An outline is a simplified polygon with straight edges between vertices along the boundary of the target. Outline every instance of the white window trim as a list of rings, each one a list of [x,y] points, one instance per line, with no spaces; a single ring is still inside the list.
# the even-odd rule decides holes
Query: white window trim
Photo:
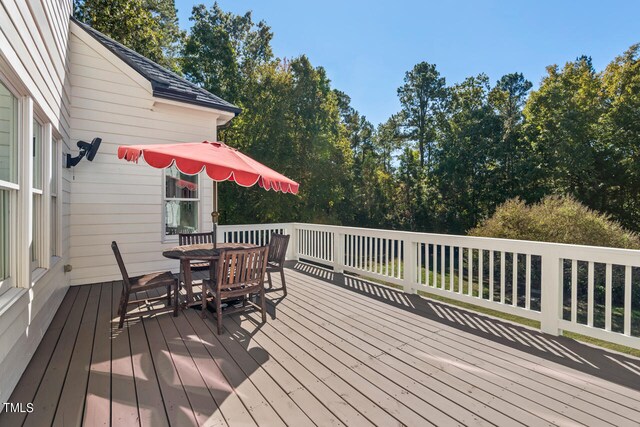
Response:
[[[50,269],[51,253],[50,254],[51,219],[50,210],[51,206],[50,193],[51,191],[50,182],[52,174],[51,167],[51,156],[52,152],[51,148],[52,142],[52,124],[48,122],[42,126],[42,185],[40,229],[42,235],[40,236],[41,240],[39,257],[41,268]]]
[[[32,193],[33,183],[33,145],[32,141],[33,129],[33,99],[27,96],[19,97],[18,132],[18,181],[21,189],[18,193],[16,209],[19,213],[16,223],[16,236],[20,236],[16,240],[16,287],[29,288],[31,284],[31,252],[30,247],[33,237],[32,233],[33,199]]]
[[[196,174],[197,178],[198,192],[198,198],[166,198],[166,173],[167,169],[163,169],[162,178],[162,192],[161,215],[161,243],[174,243],[178,241],[178,235],[166,235],[166,209],[165,207],[166,201],[194,201],[198,203],[197,228],[196,232],[202,230],[202,218],[201,211],[202,207],[201,186],[202,178],[200,173]]]
[[[43,275],[42,269],[46,270],[48,267],[48,261],[49,257],[45,254],[45,235],[47,229],[45,212],[48,202],[45,198],[46,175],[45,170],[47,169],[45,147],[45,126],[33,112],[33,121],[37,123],[40,131],[39,140],[40,138],[39,151],[40,172],[40,188],[35,188],[35,184],[33,176],[36,173],[33,158],[35,154],[33,141],[36,137],[36,126],[32,126],[31,147],[31,186],[32,208],[31,212],[32,234],[34,226],[40,235],[31,237],[33,247],[35,247],[35,260],[30,256],[31,281],[34,281]],[[34,195],[38,195],[39,205],[37,208],[33,203]],[[39,212],[39,217],[35,218],[36,212]],[[51,125],[46,125],[49,129]]]
[[[53,224],[48,221],[49,224],[56,229],[56,240],[52,245],[50,241],[49,247],[54,247],[54,253],[49,254],[50,256],[49,265],[50,269],[60,258],[62,253],[60,233],[61,227],[61,192],[62,178],[60,149],[61,145],[60,139],[56,138],[51,134],[49,160],[49,169],[54,164],[58,172],[55,175],[56,179],[56,183],[55,187],[57,190],[55,194],[56,200],[56,223]],[[49,185],[49,214],[51,214],[51,198],[53,194]],[[50,170],[48,176],[53,177],[53,170]],[[48,238],[51,239],[51,230],[49,230]],[[51,181],[50,177],[47,182]]]
[[[10,235],[8,248],[9,250],[8,256],[9,276],[5,279],[0,279],[0,296],[4,295],[7,291],[16,286],[17,265],[16,260],[17,240],[17,233],[13,231]],[[14,207],[10,210],[9,219],[9,225],[15,224],[18,218],[17,211],[17,206],[18,192],[16,188],[10,188],[10,206]]]
[[[20,212],[19,199],[21,178],[20,174],[21,170],[21,160],[20,155],[21,151],[22,135],[21,122],[21,118],[23,111],[22,99],[16,87],[6,78],[0,72],[0,82],[13,96],[17,101],[17,133],[16,138],[17,148],[15,153],[17,157],[16,162],[17,170],[16,179],[16,183],[0,180],[0,188],[4,190],[9,190],[10,203],[11,209],[9,215],[9,226],[11,230],[8,247],[8,260],[9,274],[6,279],[0,279],[0,297],[5,297],[11,294],[11,289],[16,287],[19,282],[19,268],[18,261],[20,258],[18,250],[19,234],[19,230],[15,226],[19,220],[18,212]],[[0,68],[2,63],[0,61]]]
[[[48,197],[50,190],[50,183],[48,178],[51,171],[50,163],[52,130],[52,124],[35,115],[33,99],[28,96],[24,96],[19,99],[19,115],[18,119],[19,127],[18,137],[19,143],[18,149],[19,173],[18,181],[20,188],[24,191],[18,191],[16,207],[16,236],[15,249],[16,281],[13,286],[28,288],[45,274],[51,266],[50,240],[50,201]],[[42,189],[33,189],[33,122],[37,119],[42,125],[41,145],[42,153]],[[40,232],[37,257],[39,262],[38,267],[32,264],[30,246],[34,238],[32,231],[32,223],[34,217],[33,194],[40,194],[41,210],[39,228]]]

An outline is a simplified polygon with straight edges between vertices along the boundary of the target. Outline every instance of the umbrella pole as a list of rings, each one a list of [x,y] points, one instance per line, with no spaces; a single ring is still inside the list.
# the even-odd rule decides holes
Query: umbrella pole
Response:
[[[213,185],[213,210],[211,213],[212,222],[213,224],[214,248],[216,247],[217,237],[217,230],[219,214],[218,209],[218,182],[214,180]]]

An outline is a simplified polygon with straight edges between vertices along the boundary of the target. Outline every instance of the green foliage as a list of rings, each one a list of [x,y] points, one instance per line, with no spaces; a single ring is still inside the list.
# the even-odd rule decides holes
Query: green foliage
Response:
[[[222,197],[227,211],[224,219],[239,222],[304,220],[322,222],[341,222],[341,207],[344,203],[349,174],[352,169],[349,144],[340,121],[337,96],[331,88],[324,69],[313,67],[305,56],[287,62],[268,63],[258,68],[256,82],[242,89],[251,91],[252,95],[242,106],[244,111],[225,132],[224,136],[230,144],[237,146],[252,156],[301,183],[299,196],[250,191],[232,186],[223,186]]]
[[[179,71],[177,54],[183,34],[179,29],[174,2],[173,0],[76,0],[74,7],[74,16],[99,31],[159,64],[175,71]]]
[[[447,227],[451,231],[462,233],[474,225],[495,207],[501,195],[494,193],[495,188],[494,184],[498,181],[500,170],[494,166],[500,159],[496,157],[496,150],[499,146],[498,142],[501,136],[499,118],[488,101],[490,86],[488,77],[482,74],[476,77],[471,77],[450,88],[448,104],[446,112],[447,121],[441,127],[440,139],[436,153],[435,185],[441,197],[439,220],[443,223],[439,228]]]
[[[404,83],[398,90],[398,96],[401,103],[405,119],[403,125],[407,134],[407,139],[417,144],[420,157],[420,166],[425,167],[425,156],[427,168],[431,166],[431,156],[435,142],[437,119],[446,96],[445,80],[437,70],[435,65],[425,62],[421,62],[405,74]]]
[[[177,73],[181,71],[180,65],[182,45],[186,34],[180,29],[174,0],[144,0],[145,8],[150,11],[153,18],[158,24],[160,28],[158,37],[160,46],[162,50],[162,56],[157,63]]]
[[[635,44],[606,67],[601,76],[604,93],[604,102],[607,107],[600,119],[600,144],[609,153],[613,167],[607,170],[607,205],[604,209],[609,212],[627,226],[636,230],[640,230],[640,44]]]
[[[539,184],[543,193],[571,194],[591,207],[599,210],[604,207],[601,199],[602,191],[598,184],[606,180],[606,175],[612,166],[606,161],[610,158],[597,143],[598,137],[598,122],[604,107],[601,97],[602,90],[600,79],[593,68],[590,58],[580,57],[574,62],[568,62],[561,71],[557,66],[547,67],[548,75],[542,81],[540,88],[532,93],[524,111],[526,120],[525,127],[529,141],[534,149],[541,166],[541,172]]]
[[[209,10],[203,5],[194,6],[190,19],[193,23],[183,48],[182,68],[188,78],[213,93],[228,101],[238,104],[249,101],[252,94],[245,86],[257,78],[259,67],[274,59],[270,43],[273,36],[270,28],[262,21],[254,24],[251,12],[241,15],[223,11],[216,2]]]
[[[586,245],[626,248],[631,249],[640,249],[640,237],[635,233],[626,230],[608,216],[593,211],[571,197],[548,196],[538,203],[527,205],[518,198],[509,200],[499,207],[491,218],[484,221],[477,227],[471,230],[469,234],[473,236],[490,237]]]

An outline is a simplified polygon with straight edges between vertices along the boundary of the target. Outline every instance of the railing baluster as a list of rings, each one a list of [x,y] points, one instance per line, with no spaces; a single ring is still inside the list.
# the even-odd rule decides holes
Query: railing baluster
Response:
[[[494,262],[495,264],[494,255],[495,255],[493,250],[490,250],[489,253],[489,301],[494,301]]]
[[[464,277],[463,279],[464,271],[464,250],[462,247],[458,247],[458,280],[459,284],[458,291],[459,294],[463,294],[463,283]]]
[[[426,282],[424,276],[422,272],[424,267],[424,261],[425,259],[423,255],[424,254],[424,250],[425,244],[421,242],[418,246],[418,270],[417,274],[418,274],[420,278],[419,281],[421,284],[426,285]]]
[[[437,260],[438,250],[438,245],[434,243],[433,246],[433,285],[431,285],[435,288],[439,287],[438,286],[438,276],[437,278],[438,270],[438,264]]]
[[[391,240],[389,239],[385,239],[386,254],[385,259],[385,267],[386,265],[385,271],[385,275],[388,276],[389,275],[390,267],[390,252]]]
[[[506,256],[505,251],[501,251],[500,254],[500,303],[503,304],[505,303],[506,285],[506,276],[505,272],[506,266]]]
[[[473,294],[473,248],[469,248],[468,251],[468,290],[467,294],[470,296],[474,295]]]
[[[588,264],[588,299],[587,322],[587,326],[593,326],[594,310],[594,263],[590,261]]]
[[[478,297],[483,300],[483,292],[484,288],[483,279],[483,254],[484,250],[479,248],[478,253],[479,251],[478,264]]]
[[[373,252],[374,260],[374,271],[379,274],[380,270],[379,255],[379,238],[375,237],[374,240],[374,254]]]
[[[513,268],[512,289],[512,305],[517,307],[518,299],[518,254],[514,252],[512,256],[513,262]]]
[[[612,315],[612,264],[608,263],[606,264],[605,303],[605,331],[611,331]]]
[[[575,323],[577,322],[577,287],[578,289],[577,276],[578,271],[577,264],[577,260],[573,259],[571,263],[571,270],[572,268],[571,275],[571,321]]]
[[[433,287],[436,288],[438,287],[438,246],[434,242],[433,247],[433,278],[432,276],[433,282]]]
[[[525,282],[525,309],[530,310],[531,294],[531,254],[526,254],[526,261],[525,275],[526,273]]]
[[[373,272],[372,255],[372,251],[373,241],[372,243],[373,238],[372,237],[368,237],[367,242],[368,252],[367,250],[368,254],[367,267],[368,265],[367,271]]]
[[[328,260],[330,259],[330,236],[328,232],[322,232],[323,242],[323,259]]]
[[[445,291],[445,246],[440,244],[441,269],[441,273],[440,271],[441,277],[441,289]]]
[[[453,246],[449,246],[449,276],[450,280],[449,287],[449,291],[452,292],[454,291],[454,248]]]
[[[425,242],[424,247],[424,257],[425,279],[425,286],[429,286],[430,282],[430,273],[431,275],[430,266],[430,251],[429,253],[430,244]]]
[[[357,267],[357,235],[353,234],[352,237],[352,250],[351,248],[352,254],[352,266],[355,270]]]
[[[391,276],[394,277],[395,277],[395,269],[396,255],[395,250],[396,240],[394,239],[390,242],[392,242],[391,253]]]
[[[625,266],[624,298],[624,334],[630,337],[631,333],[632,306],[632,268],[629,266]]]

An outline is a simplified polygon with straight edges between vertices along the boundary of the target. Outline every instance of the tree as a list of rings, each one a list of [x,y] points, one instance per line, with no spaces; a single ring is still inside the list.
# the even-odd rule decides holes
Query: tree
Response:
[[[602,150],[607,152],[615,166],[608,174],[607,193],[608,205],[607,210],[626,226],[636,230],[640,230],[640,44],[635,44],[609,64],[602,74],[602,84],[604,92],[604,102],[607,107],[600,119],[601,140]]]
[[[242,89],[249,84],[251,79],[255,79],[258,67],[274,59],[270,43],[273,35],[269,27],[262,21],[254,24],[251,12],[241,15],[223,11],[216,2],[209,10],[203,5],[194,6],[190,20],[194,22],[185,43],[183,54],[183,71],[190,80],[228,101],[241,105],[253,95]]]
[[[154,19],[158,24],[160,29],[159,42],[163,55],[159,64],[177,73],[181,73],[180,61],[181,51],[185,36],[185,32],[180,29],[174,0],[144,0],[145,7],[150,11]]]
[[[438,148],[436,152],[435,181],[441,201],[437,208],[439,212],[439,228],[444,231],[463,232],[476,225],[478,221],[489,215],[498,203],[504,200],[500,190],[492,187],[496,174],[496,161],[495,150],[500,138],[499,120],[488,100],[490,91],[489,79],[485,74],[481,74],[475,77],[470,77],[449,89],[450,96],[446,112],[446,124],[442,126]]]
[[[153,61],[169,68],[177,69],[177,61],[175,54],[181,41],[181,33],[178,28],[176,14],[173,0],[78,0],[75,4],[75,16],[92,27]]]
[[[378,125],[374,139],[376,149],[380,155],[384,168],[387,173],[392,173],[393,169],[392,162],[394,157],[394,153],[398,151],[402,146],[405,140],[401,127],[404,120],[403,112],[394,114],[385,122]]]
[[[425,62],[421,62],[405,74],[404,85],[397,90],[405,120],[404,125],[406,129],[408,138],[416,143],[418,147],[420,163],[421,168],[425,166],[425,155],[427,168],[431,167],[432,154],[436,133],[436,119],[441,110],[441,105],[446,97],[445,80],[436,69],[436,65]]]
[[[602,83],[594,69],[590,58],[583,56],[572,62],[568,62],[561,71],[556,65],[547,68],[548,75],[544,77],[539,89],[531,93],[524,110],[526,122],[525,131],[539,162],[538,191],[539,196],[546,194],[570,194],[591,208],[602,211],[605,207],[606,189],[599,184],[607,181],[606,175],[613,173],[609,156],[598,143],[599,121],[605,106],[602,99]]]
[[[353,162],[349,143],[340,118],[337,96],[331,88],[324,69],[313,67],[305,56],[290,61],[270,62],[257,68],[255,84],[251,87],[242,88],[253,93],[252,102],[244,105],[243,113],[236,118],[226,134],[229,144],[240,147],[251,156],[301,183],[298,197],[259,190],[221,186],[221,197],[227,210],[223,219],[241,222],[270,221],[311,221],[323,223],[340,223],[349,218],[348,208],[352,201],[346,199]]]
[[[532,87],[532,83],[524,78],[521,73],[511,73],[500,78],[494,88],[490,91],[488,101],[499,117],[501,128],[501,137],[495,153],[496,166],[500,181],[493,184],[502,192],[505,199],[513,197],[519,194],[524,194],[531,181],[531,170],[533,169],[531,148],[524,137],[522,129],[524,116],[522,112],[529,91]]]

